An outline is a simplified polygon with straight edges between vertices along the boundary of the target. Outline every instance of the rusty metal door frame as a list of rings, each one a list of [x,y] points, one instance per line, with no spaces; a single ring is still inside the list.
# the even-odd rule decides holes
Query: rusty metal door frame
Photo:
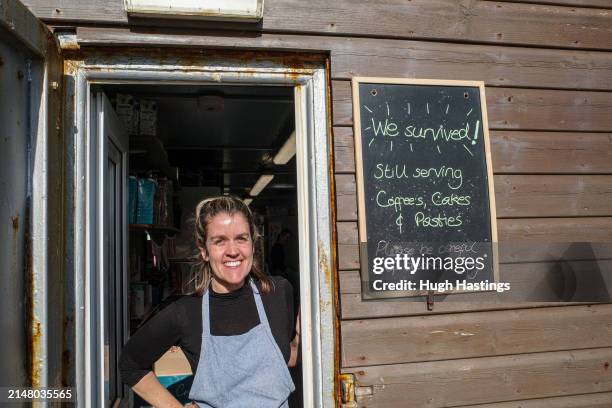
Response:
[[[67,108],[73,126],[69,135],[74,145],[74,160],[70,169],[74,182],[73,246],[75,290],[75,377],[79,406],[88,404],[91,393],[87,380],[92,380],[90,346],[92,337],[90,293],[90,279],[99,271],[94,263],[96,248],[92,247],[96,226],[93,210],[96,196],[92,157],[99,143],[89,131],[89,123],[91,104],[91,86],[97,84],[197,84],[274,85],[293,86],[295,90],[297,184],[298,184],[299,252],[301,291],[302,352],[304,403],[306,407],[335,407],[334,391],[335,369],[335,324],[332,252],[332,199],[330,187],[331,152],[328,117],[327,75],[325,65],[321,63],[296,64],[267,58],[263,52],[250,60],[237,57],[199,54],[188,59],[144,52],[140,54],[127,54],[117,51],[75,57],[65,63],[65,74],[73,81],[66,94]]]
[[[0,115],[6,135],[4,146],[15,161],[24,160],[23,167],[13,166],[14,162],[4,162],[9,168],[1,193],[10,195],[2,205],[3,227],[10,225],[5,231],[12,231],[12,236],[3,243],[12,256],[6,258],[9,267],[4,269],[6,289],[1,305],[5,314],[2,328],[11,332],[2,334],[12,339],[2,351],[5,355],[3,368],[0,377],[11,379],[13,386],[49,387],[61,385],[64,317],[61,285],[63,260],[63,148],[61,136],[60,106],[62,61],[59,47],[50,30],[18,0],[0,0],[0,50],[2,54],[2,76],[9,85],[2,84],[3,97],[12,99],[4,106],[7,116]],[[34,406],[45,406],[43,401]]]

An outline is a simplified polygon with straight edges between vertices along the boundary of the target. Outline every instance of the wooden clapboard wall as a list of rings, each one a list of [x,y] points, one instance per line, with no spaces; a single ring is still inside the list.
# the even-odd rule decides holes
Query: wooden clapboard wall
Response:
[[[341,323],[341,371],[357,375],[359,406],[378,407],[451,407],[526,408],[547,407],[612,407],[612,305],[554,305],[537,303],[439,302],[430,313],[422,302],[362,302],[360,297],[359,266],[350,80],[354,75],[477,80],[485,81],[492,148],[499,241],[525,244],[500,253],[502,277],[509,276],[514,285],[535,287],[544,282],[562,256],[570,259],[574,272],[589,273],[612,267],[612,252],[603,245],[569,246],[563,242],[612,242],[612,0],[516,0],[512,1],[458,0],[365,1],[343,0],[266,0],[263,22],[249,33],[236,34],[229,23],[213,36],[197,30],[198,23],[190,23],[193,29],[149,28],[141,21],[138,30],[130,30],[122,0],[24,0],[38,16],[51,24],[76,27],[77,38],[82,47],[111,45],[204,47],[329,53],[331,66],[338,258]]]

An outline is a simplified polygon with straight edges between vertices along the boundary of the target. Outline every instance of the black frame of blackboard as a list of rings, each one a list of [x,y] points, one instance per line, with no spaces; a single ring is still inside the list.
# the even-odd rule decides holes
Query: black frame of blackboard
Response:
[[[495,191],[494,186],[487,111],[486,105],[485,86],[484,81],[473,81],[430,79],[402,78],[367,77],[352,77],[353,122],[354,146],[356,173],[358,224],[360,271],[362,286],[362,299],[371,299],[424,296],[432,294],[432,292],[418,291],[385,293],[385,296],[371,296],[364,284],[364,276],[368,276],[368,260],[363,248],[367,248],[367,238],[363,167],[362,162],[363,156],[361,128],[361,116],[359,90],[360,84],[385,84],[443,86],[451,86],[475,88],[479,88],[481,114],[483,125],[485,156],[487,171],[489,205],[493,260],[492,260],[494,281],[499,283],[499,264],[495,198]],[[452,290],[443,293],[447,294],[467,293],[467,291]]]

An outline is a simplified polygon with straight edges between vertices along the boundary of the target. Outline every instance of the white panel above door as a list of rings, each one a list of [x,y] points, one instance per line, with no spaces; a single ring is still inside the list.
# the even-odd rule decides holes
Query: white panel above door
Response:
[[[263,0],[234,0],[230,1],[218,0],[125,0],[125,7],[128,15],[135,16],[150,16],[172,18],[196,18],[201,19],[214,20],[255,22],[261,20],[263,13]]]

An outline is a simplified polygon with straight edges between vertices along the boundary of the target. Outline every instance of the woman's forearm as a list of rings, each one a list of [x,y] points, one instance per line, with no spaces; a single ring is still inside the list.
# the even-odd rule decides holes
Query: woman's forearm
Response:
[[[295,335],[293,339],[290,344],[290,357],[288,363],[288,367],[292,368],[296,366],[298,361],[300,345],[301,323],[300,317],[301,311],[298,311],[295,326]]]
[[[297,364],[299,352],[300,342],[300,336],[301,335],[297,334],[296,335],[290,344],[290,357],[288,363],[288,367],[291,368],[295,367]]]
[[[136,393],[154,407],[159,408],[182,408],[183,406],[166,388],[162,386],[153,372],[149,372],[135,385],[132,388]]]

